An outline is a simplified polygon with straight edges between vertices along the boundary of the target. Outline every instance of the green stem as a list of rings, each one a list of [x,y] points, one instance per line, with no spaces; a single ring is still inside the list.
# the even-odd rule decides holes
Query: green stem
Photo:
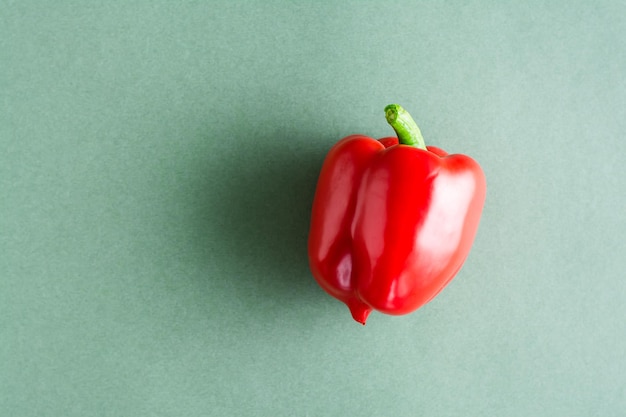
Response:
[[[420,130],[416,123],[407,111],[398,104],[391,104],[385,107],[385,114],[387,122],[389,123],[396,133],[401,144],[407,145],[426,150],[426,146]]]

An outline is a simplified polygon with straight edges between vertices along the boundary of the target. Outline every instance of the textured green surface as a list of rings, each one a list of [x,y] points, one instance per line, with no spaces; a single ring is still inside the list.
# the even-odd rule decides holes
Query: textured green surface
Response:
[[[626,409],[626,192],[624,167],[626,120],[626,6],[623,1],[491,2],[302,2],[298,1],[80,2],[0,1],[0,416],[623,416]],[[309,214],[316,178],[325,153],[337,139],[355,132],[380,137],[392,133],[384,118],[384,105],[400,102],[416,119],[428,144],[475,157],[485,169],[489,189],[483,220],[471,255],[455,281],[434,301],[413,315],[395,318],[373,313],[366,328],[353,322],[346,307],[323,293],[309,274],[305,249]]]

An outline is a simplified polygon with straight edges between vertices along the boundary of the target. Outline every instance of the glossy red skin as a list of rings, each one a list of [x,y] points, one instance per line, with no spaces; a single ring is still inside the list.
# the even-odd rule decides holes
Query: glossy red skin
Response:
[[[394,315],[408,314],[423,306],[439,293],[459,271],[469,252],[477,231],[486,193],[486,183],[482,168],[472,159],[463,155],[450,155],[434,146],[425,150],[399,144],[397,138],[373,139],[359,134],[343,138],[329,151],[321,171],[314,200],[308,245],[310,265],[313,275],[322,288],[334,297],[347,304],[355,320],[364,325],[371,310]]]

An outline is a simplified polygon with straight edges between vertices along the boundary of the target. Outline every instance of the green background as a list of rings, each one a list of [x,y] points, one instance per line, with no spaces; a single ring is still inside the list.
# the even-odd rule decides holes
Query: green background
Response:
[[[624,158],[626,154],[626,5],[623,1],[423,2],[315,2],[271,1],[0,2],[0,415],[17,416],[623,416],[626,409],[626,196]],[[379,137],[393,133],[384,120],[383,107],[398,101],[415,116],[428,143],[478,159],[488,178],[488,197],[474,248],[457,278],[434,301],[410,316],[392,317],[374,313],[364,328],[352,320],[345,306],[323,293],[309,273],[306,250],[309,216],[317,176],[326,152],[341,137],[357,132]]]

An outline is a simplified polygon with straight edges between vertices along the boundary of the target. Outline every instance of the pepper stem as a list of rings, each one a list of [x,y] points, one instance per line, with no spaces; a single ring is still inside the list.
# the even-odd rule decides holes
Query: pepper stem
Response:
[[[404,108],[397,104],[391,104],[385,107],[385,116],[387,121],[397,134],[399,142],[402,144],[411,146],[426,150],[426,146],[420,130],[416,123],[410,115]]]

